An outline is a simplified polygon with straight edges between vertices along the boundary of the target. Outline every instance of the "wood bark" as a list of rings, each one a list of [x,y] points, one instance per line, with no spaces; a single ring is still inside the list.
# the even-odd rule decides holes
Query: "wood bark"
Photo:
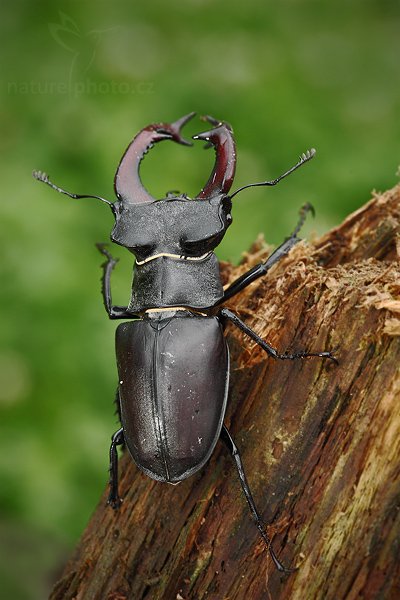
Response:
[[[285,565],[299,567],[293,574],[282,576],[274,567],[252,520],[232,459],[220,443],[209,462],[198,474],[176,486],[158,483],[141,474],[125,452],[121,462],[121,490],[124,500],[119,512],[106,507],[106,491],[51,596],[52,600],[80,599],[125,600],[155,599],[176,600],[302,599],[400,599],[400,186],[372,200],[319,240],[300,243],[266,275],[227,304],[254,330],[281,351],[336,349],[339,366],[319,359],[280,361],[268,358],[260,347],[231,325],[226,328],[232,356],[231,390],[226,422],[240,450],[255,501],[266,523],[274,548]],[[268,249],[257,243],[240,266],[222,265],[225,281],[231,281],[268,255]]]

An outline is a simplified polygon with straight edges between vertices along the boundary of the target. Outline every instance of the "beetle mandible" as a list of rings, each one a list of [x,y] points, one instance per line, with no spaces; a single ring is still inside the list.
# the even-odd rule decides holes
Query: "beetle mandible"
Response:
[[[196,113],[191,113],[174,122],[149,125],[140,131],[129,145],[119,164],[114,181],[117,201],[111,202],[99,196],[73,194],[53,184],[45,173],[35,170],[33,176],[56,190],[73,198],[96,198],[109,205],[115,218],[110,240],[126,248],[136,257],[131,297],[128,307],[112,304],[110,278],[116,262],[104,244],[96,245],[107,260],[103,263],[102,292],[105,309],[110,319],[124,319],[116,331],[116,350],[119,379],[117,403],[121,426],[113,436],[110,448],[110,489],[108,501],[113,508],[119,507],[117,446],[125,444],[137,466],[150,477],[161,482],[177,483],[197,472],[210,457],[219,438],[224,442],[234,459],[242,488],[259,532],[278,571],[289,572],[276,556],[249,488],[240,455],[231,434],[223,423],[228,394],[229,372],[229,351],[223,332],[224,323],[231,322],[254,341],[272,358],[285,360],[319,357],[337,362],[331,351],[280,353],[260,337],[229,309],[222,306],[224,302],[264,275],[301,240],[297,236],[308,212],[314,210],[310,204],[303,205],[295,230],[266,260],[251,269],[223,290],[218,261],[214,251],[231,223],[232,198],[244,189],[255,186],[273,186],[314,157],[314,148],[302,154],[296,164],[274,180],[245,185],[229,195],[235,172],[236,154],[233,132],[229,124],[208,116],[203,118],[211,125],[211,129],[192,137],[206,142],[206,147],[214,147],[216,156],[213,171],[201,192],[193,200],[185,194],[168,193],[165,198],[157,200],[144,188],[139,175],[140,162],[148,150],[157,142],[168,140],[185,145],[192,145],[181,134],[181,129]]]

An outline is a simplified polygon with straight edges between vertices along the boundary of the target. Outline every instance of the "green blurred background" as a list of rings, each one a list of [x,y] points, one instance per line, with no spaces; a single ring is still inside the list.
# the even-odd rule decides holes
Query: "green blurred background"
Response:
[[[1,208],[1,324],[0,373],[1,447],[0,596],[9,599],[41,599],[85,525],[106,483],[109,439],[116,426],[113,403],[116,376],[113,343],[115,324],[108,321],[101,303],[99,278],[101,259],[93,244],[107,240],[114,219],[107,207],[94,200],[74,201],[31,179],[32,168],[46,170],[55,182],[73,192],[98,194],[113,199],[113,175],[124,148],[141,127],[158,120],[171,121],[193,110],[227,120],[234,128],[239,153],[235,187],[276,176],[295,162],[299,154],[314,145],[319,152],[314,160],[275,189],[252,189],[238,196],[234,203],[234,222],[218,253],[222,259],[236,261],[261,231],[269,242],[277,243],[292,229],[301,203],[312,201],[318,216],[305,227],[305,234],[322,233],[369,199],[371,190],[393,187],[400,159],[400,2],[373,0],[325,2],[298,0],[268,1],[154,0],[146,2],[53,2],[20,0],[1,7],[0,19],[2,190]],[[214,157],[199,144],[190,149],[166,143],[158,145],[142,165],[143,180],[155,196],[175,188],[194,196],[208,177]],[[115,301],[126,304],[130,291],[132,260],[127,252],[115,247],[115,254],[122,258],[114,279]],[[197,119],[185,129],[191,135],[205,129]]]

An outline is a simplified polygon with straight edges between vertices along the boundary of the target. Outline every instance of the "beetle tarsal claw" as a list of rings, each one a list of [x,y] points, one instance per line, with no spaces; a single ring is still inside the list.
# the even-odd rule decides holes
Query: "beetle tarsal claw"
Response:
[[[302,208],[302,211],[303,209],[305,213],[310,212],[313,217],[315,218],[315,209],[311,202],[306,202]]]
[[[117,498],[108,498],[107,503],[113,510],[118,510],[121,506],[123,502],[123,499],[119,497]]]

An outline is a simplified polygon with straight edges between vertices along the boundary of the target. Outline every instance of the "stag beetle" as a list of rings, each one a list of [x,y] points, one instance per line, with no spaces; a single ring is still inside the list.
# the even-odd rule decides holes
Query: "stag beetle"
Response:
[[[216,159],[211,175],[204,187],[193,200],[184,194],[168,193],[165,198],[156,200],[144,187],[138,174],[142,158],[155,143],[168,139],[183,145],[193,145],[181,135],[181,129],[196,113],[191,113],[170,124],[152,124],[141,130],[129,145],[119,164],[114,181],[117,201],[111,202],[99,196],[72,194],[53,184],[45,173],[34,171],[33,176],[56,190],[73,198],[96,198],[109,205],[115,218],[110,240],[129,250],[136,257],[131,297],[128,307],[112,304],[110,278],[116,262],[103,243],[97,247],[106,259],[102,266],[102,293],[105,308],[110,319],[130,320],[119,325],[116,331],[116,350],[119,379],[117,402],[121,426],[113,436],[110,449],[110,489],[108,501],[113,508],[119,507],[117,446],[126,445],[136,465],[150,477],[161,482],[177,483],[197,472],[209,459],[218,440],[224,441],[234,459],[242,488],[259,532],[278,570],[289,572],[276,556],[249,488],[239,452],[229,431],[223,423],[228,394],[229,372],[229,351],[223,332],[224,325],[228,320],[256,342],[270,357],[281,360],[315,357],[337,361],[330,351],[313,352],[280,353],[261,338],[236,315],[222,304],[269,271],[299,240],[297,236],[308,212],[313,210],[310,204],[303,205],[298,223],[291,235],[262,263],[254,267],[224,289],[221,282],[218,260],[214,252],[232,221],[232,200],[240,191],[253,186],[273,186],[314,157],[314,148],[304,153],[293,167],[274,180],[245,185],[229,195],[235,172],[236,152],[232,129],[229,124],[208,116],[203,118],[213,127],[192,137],[215,149]]]

